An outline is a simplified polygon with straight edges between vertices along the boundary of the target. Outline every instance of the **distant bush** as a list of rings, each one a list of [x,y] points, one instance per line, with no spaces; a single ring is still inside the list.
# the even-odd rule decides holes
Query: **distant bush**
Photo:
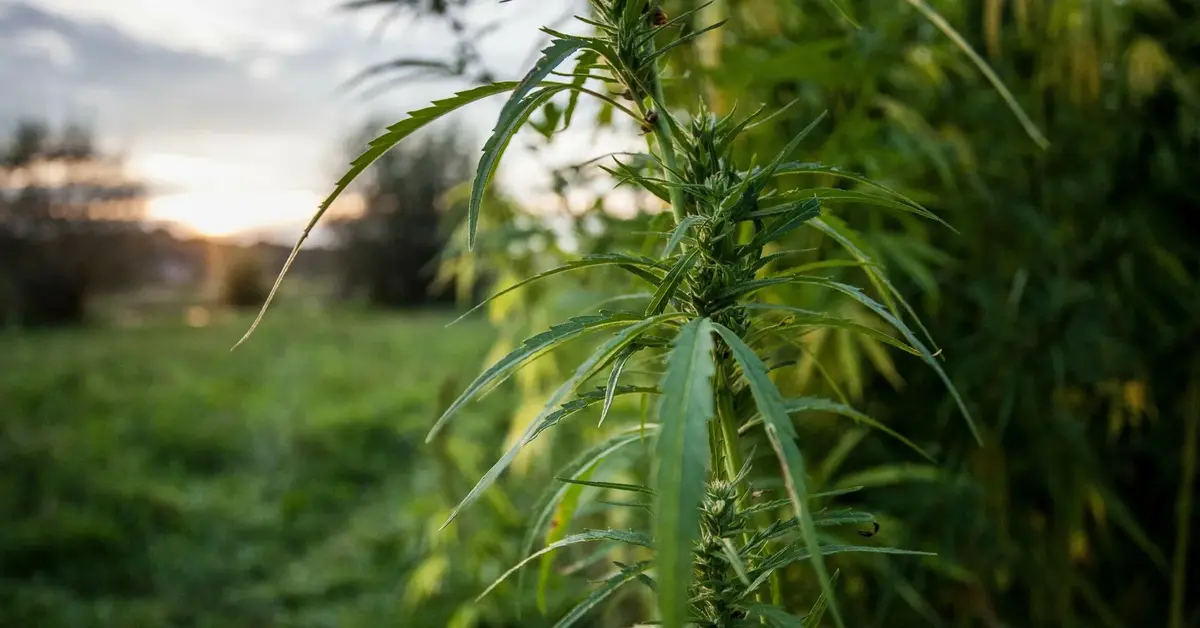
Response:
[[[139,222],[144,210],[145,189],[125,176],[121,162],[95,152],[87,129],[69,126],[55,136],[45,124],[27,121],[18,125],[7,143],[0,143],[0,322],[25,326],[74,324],[85,319],[87,300],[96,292],[123,289],[134,283],[146,272],[144,238]]]
[[[244,254],[237,257],[228,267],[222,280],[221,300],[224,304],[236,308],[255,308],[261,306],[265,300],[268,292],[268,288],[262,263],[255,256]]]

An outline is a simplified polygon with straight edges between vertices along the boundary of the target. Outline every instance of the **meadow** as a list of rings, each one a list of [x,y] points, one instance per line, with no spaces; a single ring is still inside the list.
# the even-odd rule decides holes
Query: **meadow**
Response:
[[[11,626],[315,626],[400,625],[407,615],[404,585],[413,566],[424,557],[422,496],[429,496],[438,458],[422,454],[422,438],[438,411],[438,387],[477,374],[493,333],[486,321],[466,321],[444,332],[449,315],[438,313],[395,315],[349,311],[326,312],[279,309],[250,343],[231,353],[229,349],[250,322],[243,316],[220,317],[199,328],[174,319],[144,322],[140,326],[0,334],[0,413],[6,425],[0,446],[0,514],[5,522],[0,539],[0,625]],[[505,408],[505,392],[499,391],[470,409],[464,428],[487,430],[489,412]],[[431,625],[441,625],[435,599],[424,605]]]

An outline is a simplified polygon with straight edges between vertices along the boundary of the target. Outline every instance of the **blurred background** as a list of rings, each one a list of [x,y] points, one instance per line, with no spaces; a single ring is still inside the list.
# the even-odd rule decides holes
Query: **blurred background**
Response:
[[[550,101],[514,143],[485,202],[477,251],[464,252],[465,182],[502,102],[481,102],[428,128],[372,166],[313,233],[266,321],[249,343],[230,354],[312,212],[365,142],[410,110],[469,86],[522,75],[546,39],[538,25],[584,33],[585,2],[462,0],[96,0],[0,0],[0,626],[549,626],[604,572],[590,553],[565,553],[543,567],[544,598],[508,583],[478,604],[472,598],[521,556],[529,515],[555,470],[605,431],[639,421],[639,403],[618,401],[604,431],[591,416],[540,440],[475,507],[442,532],[439,525],[587,347],[574,347],[517,372],[429,446],[422,437],[439,413],[482,368],[526,337],[626,290],[619,277],[600,273],[538,283],[447,329],[446,325],[483,295],[584,252],[643,250],[663,207],[576,163],[645,145],[635,125],[590,102]],[[824,109],[831,115],[795,157],[864,173],[929,206],[958,232],[845,204],[836,211],[886,269],[940,344],[947,370],[983,428],[984,446],[975,445],[934,372],[870,339],[822,329],[797,339],[798,365],[783,387],[847,399],[937,456],[929,465],[887,439],[823,416],[800,425],[816,487],[866,486],[854,499],[883,522],[879,542],[939,553],[933,558],[834,557],[850,626],[1200,626],[1196,461],[1200,407],[1200,0],[842,0],[863,27],[856,31],[819,0],[718,0],[692,17],[691,26],[730,21],[671,58],[668,101],[687,106],[699,92],[717,112],[796,104],[743,138],[739,154],[771,155]],[[968,57],[922,11],[933,6],[992,67],[1050,144],[1042,149]],[[588,626],[627,626],[646,616],[652,599],[632,588],[589,617]],[[564,528],[617,526],[593,490]],[[789,608],[806,609],[815,589],[803,565],[787,573]],[[867,320],[848,304],[797,291],[779,297]],[[645,471],[644,450],[603,470],[614,478]],[[817,258],[837,257],[837,244],[798,233]],[[698,3],[666,1],[671,16]]]

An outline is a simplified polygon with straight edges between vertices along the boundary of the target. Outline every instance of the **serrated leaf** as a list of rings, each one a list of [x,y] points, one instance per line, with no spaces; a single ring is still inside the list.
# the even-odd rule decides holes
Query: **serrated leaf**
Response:
[[[356,178],[381,156],[401,141],[428,124],[467,105],[487,97],[515,89],[518,84],[514,82],[501,82],[474,88],[457,93],[452,97],[431,102],[431,106],[409,112],[408,117],[388,127],[384,133],[370,142],[367,149],[351,162],[350,167],[337,182],[334,189],[321,203],[289,254],[262,307],[249,329],[233,348],[235,349],[246,341],[258,326],[277,293],[284,278],[311,232],[331,206]]]
[[[782,608],[773,605],[759,604],[753,605],[748,605],[744,608],[750,616],[762,618],[766,625],[772,628],[801,628],[804,622],[801,618],[791,614]]]
[[[820,628],[820,623],[827,606],[827,600],[823,592],[821,593],[806,616],[803,624],[804,628]],[[831,588],[835,585],[841,570],[837,570],[830,579],[829,586]]]
[[[931,352],[921,342],[907,325],[883,306],[869,297],[866,293],[856,287],[830,280],[814,278],[806,278],[804,282],[831,288],[849,296],[878,315],[899,331],[911,345],[921,353],[922,360],[933,369],[946,387],[957,405],[977,443],[982,446],[982,437],[974,420],[957,389]]]
[[[697,259],[698,249],[693,249],[679,259],[664,277],[647,308],[646,315],[653,316],[662,313],[671,299],[676,294],[680,283]]]
[[[654,490],[646,486],[635,484],[600,481],[594,481],[582,479],[576,479],[556,478],[565,483],[591,487],[651,495],[655,494]]]
[[[614,361],[612,369],[606,385],[606,393],[598,425],[598,427],[602,426],[611,408],[615,392],[616,392],[621,372],[627,362],[640,349],[635,345],[631,345],[622,351]]]
[[[650,258],[616,253],[583,255],[580,259],[573,260],[562,265],[526,278],[488,297],[454,320],[446,326],[454,325],[485,306],[492,301],[502,296],[539,280],[563,273],[594,267],[613,265],[624,268],[628,267],[641,269],[658,267],[659,262]],[[639,273],[632,273],[657,287],[659,279],[650,273]]]
[[[723,537],[719,539],[725,559],[734,570],[738,578],[746,585],[750,584],[747,574],[746,567],[732,541],[728,538]]]
[[[757,180],[767,179],[773,176],[776,170],[796,149],[799,145],[824,119],[829,112],[824,111],[791,140],[784,148],[767,166],[760,171],[755,172],[751,178]]]
[[[754,572],[755,577],[750,586],[742,593],[743,597],[751,594],[766,582],[771,573],[798,561],[811,560],[812,550],[807,548],[789,547],[781,550],[766,558]],[[936,553],[899,549],[880,546],[836,545],[819,545],[819,554],[825,556],[843,553],[867,553],[910,556],[936,556]],[[831,589],[822,588],[822,594],[828,602],[833,600]],[[835,623],[837,623],[837,607],[833,604],[828,604],[835,614]]]
[[[561,619],[555,624],[555,628],[567,628],[573,625],[599,604],[605,600],[623,585],[633,580],[638,579],[651,563],[650,561],[644,561],[631,565],[621,566],[621,572],[609,578],[599,587],[595,589],[582,601],[573,608]]]
[[[705,217],[693,214],[686,217],[678,223],[672,231],[662,256],[667,258],[686,236],[688,231],[694,226],[705,221]]]
[[[568,484],[556,509],[555,509],[551,527],[547,533],[545,544],[552,545],[565,537],[571,519],[574,515],[585,484]],[[547,611],[546,604],[546,594],[550,581],[553,563],[551,554],[546,554],[541,557],[537,594],[537,603],[539,609],[544,615]],[[593,466],[585,470],[573,479],[580,480],[587,480],[597,467]]]
[[[703,34],[716,29],[724,25],[729,20],[722,20],[708,26],[695,31],[690,32],[663,46],[649,56],[646,61],[654,60],[675,48],[691,41]]]
[[[707,476],[709,457],[707,425],[715,413],[711,380],[714,374],[712,324],[708,318],[698,318],[688,322],[680,331],[667,358],[667,366],[660,385],[661,394],[658,410],[660,433],[656,450],[656,486],[659,494],[654,511],[654,536],[656,540],[660,613],[667,627],[680,627],[687,621],[688,593],[692,577],[692,547],[699,534],[699,509]]]
[[[490,181],[500,157],[515,131],[534,108],[550,95],[571,86],[541,90],[542,97],[534,95],[527,97],[534,88],[564,61],[585,46],[587,41],[576,38],[565,39],[556,38],[542,51],[542,55],[532,68],[513,89],[513,93],[502,108],[492,133],[483,149],[484,154],[479,163],[468,206],[468,247],[473,249],[479,212],[482,202],[484,191]]]
[[[807,411],[828,412],[848,418],[882,432],[902,443],[929,461],[934,463],[934,458],[913,442],[899,433],[865,414],[845,404],[822,398],[812,397],[802,397],[785,400],[785,410],[789,415]],[[758,416],[739,428],[739,432],[764,422],[763,417]]]
[[[554,477],[572,479],[578,479],[598,466],[610,456],[631,444],[641,441],[645,437],[642,425],[624,430],[580,454],[556,473]],[[534,508],[533,521],[522,540],[521,555],[526,555],[533,551],[534,545],[550,523],[559,501],[570,488],[570,484],[562,482],[553,482],[540,497]],[[518,596],[523,587],[524,571],[518,574]],[[657,430],[656,423],[645,426],[652,430]]]
[[[797,435],[787,412],[782,394],[768,375],[766,366],[753,350],[735,333],[722,325],[714,323],[713,327],[730,349],[741,370],[759,411],[765,419],[767,436],[779,460],[783,472],[786,488],[806,543],[810,550],[809,558],[813,568],[822,585],[822,589],[830,600],[830,607],[836,623],[840,627],[845,626],[828,583],[828,575],[819,549],[815,525],[807,503],[808,498],[804,459],[795,442]]]
[[[1028,134],[1041,149],[1047,149],[1050,143],[1024,111],[1008,89],[987,63],[953,27],[936,10],[923,0],[906,0],[940,30],[966,55],[998,92]]]
[[[483,147],[483,154],[477,165],[468,206],[468,251],[474,248],[479,213],[486,188],[490,183],[511,140],[537,108],[561,91],[572,88],[571,84],[553,84],[529,95],[516,104],[508,116],[502,111],[500,120]]]
[[[975,422],[958,391],[932,354],[906,324],[885,307],[873,299],[857,287],[820,277],[806,276],[786,276],[754,280],[733,286],[717,295],[717,298],[730,298],[747,294],[772,285],[793,284],[813,285],[832,289],[847,295],[879,316],[903,335],[910,345],[918,350],[923,361],[932,368],[947,388],[978,444],[982,445],[982,438]]]
[[[705,8],[712,4],[714,0],[710,0],[693,8],[683,12],[673,17],[664,23],[655,27],[635,41],[637,46],[641,46],[647,43],[660,33],[677,26],[688,20],[689,17],[698,13]]]
[[[587,542],[610,541],[649,548],[653,547],[652,539],[644,534],[630,531],[610,530],[591,530],[572,535],[537,551],[522,560],[503,574],[476,597],[476,603],[485,597],[511,575],[533,560],[547,553],[560,548]]]
[[[886,196],[858,190],[819,187],[790,190],[784,195],[805,198],[814,197],[827,202],[850,202],[878,206],[916,215],[938,222],[957,234],[957,230],[947,222],[923,207],[905,202]],[[783,211],[770,208],[758,211],[757,215],[768,215]]]
[[[463,406],[477,395],[489,384],[501,382],[521,366],[547,351],[586,332],[612,326],[636,322],[642,318],[635,314],[625,313],[607,313],[572,318],[524,341],[520,347],[506,355],[478,376],[450,406],[442,414],[431,429],[426,439],[427,444]]]
[[[809,199],[795,202],[790,209],[782,213],[782,217],[770,225],[762,232],[757,235],[748,247],[749,251],[760,249],[766,244],[772,242],[802,225],[806,222],[820,215],[821,204],[819,199],[814,197]]]
[[[920,357],[921,353],[917,349],[894,337],[873,327],[851,319],[833,316],[793,306],[770,303],[748,303],[744,306],[749,309],[771,310],[789,312],[799,315],[791,317],[789,322],[769,331],[780,333],[796,328],[809,327],[826,327],[853,331],[901,350],[909,354]]]
[[[557,424],[559,420],[552,411],[567,395],[573,392],[580,383],[588,378],[599,365],[606,362],[615,354],[654,326],[675,318],[679,318],[683,314],[673,313],[644,318],[619,332],[603,344],[586,360],[577,368],[576,372],[553,393],[543,409],[531,422],[517,442],[490,468],[465,497],[452,511],[442,528],[452,522],[462,510],[474,503],[482,492],[492,485],[503,471],[508,467],[519,452],[542,432]]]
[[[599,55],[595,50],[585,49],[577,58],[574,72],[576,75],[571,84],[576,88],[583,87],[588,77],[586,76],[592,68],[596,67]],[[563,129],[569,128],[576,110],[581,92],[577,89],[572,89],[563,116],[564,123]]]
[[[789,162],[781,165],[775,172],[776,176],[791,174],[819,174],[848,180],[874,188],[929,214],[934,214],[918,202],[904,195],[865,176],[836,167],[814,162]]]
[[[903,319],[903,315],[895,302],[899,303],[931,345],[937,346],[930,333],[912,307],[865,251],[861,238],[840,219],[832,215],[827,215],[809,222],[812,226],[831,238],[841,246],[857,260],[864,262],[864,272],[884,300],[889,309],[897,319]]]

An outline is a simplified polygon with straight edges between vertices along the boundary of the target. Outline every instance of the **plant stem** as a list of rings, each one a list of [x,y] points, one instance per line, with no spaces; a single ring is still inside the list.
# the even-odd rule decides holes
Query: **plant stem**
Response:
[[[1187,561],[1190,532],[1190,524],[1197,471],[1197,442],[1200,438],[1200,384],[1193,384],[1185,401],[1184,410],[1187,416],[1181,455],[1183,466],[1182,477],[1176,502],[1176,538],[1171,581],[1170,622],[1171,628],[1184,628],[1184,609],[1187,575]]]
[[[651,67],[650,77],[653,106],[659,112],[654,132],[660,146],[663,160],[666,166],[665,178],[673,184],[680,183],[674,173],[678,171],[671,129],[668,119],[669,113],[666,109],[664,96],[657,59]],[[672,185],[669,190],[672,211],[677,225],[686,215],[682,191],[678,185]],[[655,47],[653,40],[648,43],[649,53],[653,54]]]
[[[720,451],[713,450],[713,469],[718,468],[718,456],[723,460],[726,479],[732,481],[741,469],[742,463],[740,452],[738,447],[739,443],[735,408],[731,385],[731,366],[727,360],[723,360],[717,370],[715,392],[717,396],[717,429],[721,446]]]

